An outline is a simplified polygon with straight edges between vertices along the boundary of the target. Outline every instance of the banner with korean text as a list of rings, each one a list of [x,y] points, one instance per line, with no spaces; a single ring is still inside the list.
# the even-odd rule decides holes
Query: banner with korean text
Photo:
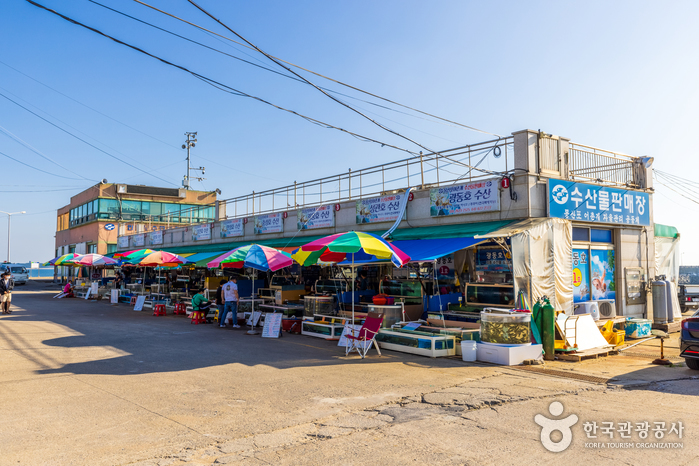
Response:
[[[192,241],[207,240],[211,240],[211,226],[207,223],[208,224],[197,225],[192,227]]]
[[[326,205],[315,208],[305,208],[297,211],[297,230],[306,230],[324,228],[330,228],[334,227],[334,206]]]
[[[244,226],[243,219],[235,219],[231,220],[220,221],[220,234],[221,238],[233,237],[240,236],[244,236]]]
[[[644,192],[576,182],[564,180],[548,179],[548,205],[549,217],[553,217],[597,223],[625,225],[650,225],[649,209],[650,205],[649,194]]]
[[[153,245],[162,245],[163,243],[163,234],[162,230],[157,230],[159,231],[154,231],[149,234],[150,238],[150,244]]]
[[[283,218],[281,212],[276,214],[271,214],[255,216],[254,219],[254,234],[279,233],[283,232]]]
[[[500,198],[496,180],[485,180],[483,181],[475,182],[459,185],[436,188],[430,190],[430,216],[435,217],[488,212],[500,210]]]
[[[360,200],[356,202],[356,223],[361,224],[385,222],[394,222],[405,213],[400,211],[401,201],[405,195],[404,193],[386,196]]]
[[[132,235],[132,246],[137,247],[143,247],[145,244],[145,235],[143,234],[139,234],[135,235]]]

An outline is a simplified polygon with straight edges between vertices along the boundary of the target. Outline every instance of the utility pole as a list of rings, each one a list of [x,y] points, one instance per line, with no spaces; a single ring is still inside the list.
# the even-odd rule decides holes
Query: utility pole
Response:
[[[10,260],[10,250],[11,224],[11,216],[17,214],[25,214],[26,212],[27,211],[16,212],[12,213],[3,211],[0,211],[0,213],[3,213],[8,215],[8,230],[7,251],[7,261],[9,264]]]
[[[187,169],[186,174],[183,181],[183,187],[188,190],[191,189],[190,179],[191,180],[190,174],[191,170],[199,170],[202,172],[202,176],[205,172],[205,167],[192,168],[190,165],[190,148],[195,147],[197,132],[186,132],[187,139],[181,148],[187,150]],[[196,180],[201,181],[206,178],[195,177]]]

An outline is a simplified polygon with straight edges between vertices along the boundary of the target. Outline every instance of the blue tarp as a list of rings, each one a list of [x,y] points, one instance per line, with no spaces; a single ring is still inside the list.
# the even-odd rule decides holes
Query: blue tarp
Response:
[[[424,262],[433,261],[444,256],[485,241],[484,239],[476,239],[472,237],[464,237],[460,238],[454,238],[394,241],[390,243],[410,256],[412,262]],[[361,253],[357,253],[354,260],[355,265],[363,263],[386,262],[385,260],[370,259],[374,257]],[[352,260],[340,262],[340,265],[350,265]]]

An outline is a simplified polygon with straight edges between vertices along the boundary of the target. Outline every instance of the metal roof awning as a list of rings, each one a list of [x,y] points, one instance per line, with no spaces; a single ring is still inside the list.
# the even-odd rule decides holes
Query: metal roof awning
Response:
[[[550,218],[531,218],[527,219],[516,221],[487,233],[477,235],[473,238],[480,239],[488,239],[495,238],[510,237],[540,225],[548,221]]]

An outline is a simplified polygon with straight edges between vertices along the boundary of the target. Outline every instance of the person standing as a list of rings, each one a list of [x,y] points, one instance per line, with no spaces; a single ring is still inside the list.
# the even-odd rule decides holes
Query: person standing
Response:
[[[222,291],[223,285],[227,283],[227,279],[221,279],[218,287],[216,291],[215,301],[218,309],[219,325],[225,324],[224,315],[224,301]]]
[[[12,311],[10,310],[11,298],[12,291],[14,287],[14,281],[10,272],[6,271],[2,276],[0,280],[0,306],[3,314],[11,314]]]
[[[225,319],[229,312],[231,312],[232,324],[233,322],[232,328],[240,328],[237,322],[237,308],[239,296],[238,294],[237,279],[233,278],[223,286],[223,293],[224,305],[223,318],[219,321],[220,327],[225,327],[227,323]]]

